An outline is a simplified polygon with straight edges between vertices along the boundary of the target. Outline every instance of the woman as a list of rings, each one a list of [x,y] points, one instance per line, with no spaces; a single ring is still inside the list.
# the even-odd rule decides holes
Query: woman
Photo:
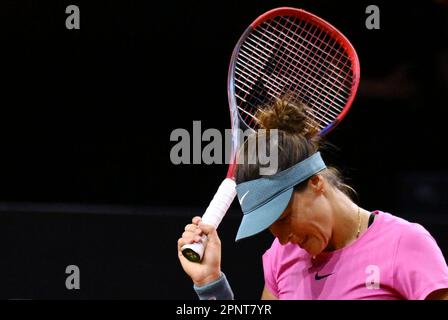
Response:
[[[238,195],[244,215],[237,236],[237,241],[268,229],[275,237],[271,247],[263,256],[263,264],[265,284],[261,299],[448,299],[448,267],[436,242],[422,226],[381,211],[370,212],[357,206],[349,197],[351,188],[342,182],[338,173],[334,168],[327,168],[319,154],[320,140],[314,125],[306,120],[306,106],[281,100],[256,116],[261,128],[270,129],[278,128],[278,170],[276,174],[268,177],[259,176],[259,164],[238,164],[236,180]],[[233,294],[225,277],[220,269],[221,249],[219,237],[213,227],[201,224],[199,217],[194,217],[178,242],[179,259],[185,271],[193,280],[195,289],[201,299],[233,299]],[[199,241],[203,233],[209,237],[203,260],[200,264],[190,262],[182,256],[181,247],[185,244]],[[240,150],[246,155],[250,149],[246,145]],[[266,138],[257,133],[251,139]]]

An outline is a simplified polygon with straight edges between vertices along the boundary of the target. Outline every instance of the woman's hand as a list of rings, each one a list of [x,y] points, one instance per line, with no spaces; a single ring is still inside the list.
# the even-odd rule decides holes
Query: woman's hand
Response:
[[[191,224],[185,225],[185,230],[178,242],[178,256],[181,264],[184,270],[192,279],[195,285],[202,286],[218,279],[221,274],[221,243],[216,230],[213,226],[202,224],[200,217],[194,217]],[[186,244],[190,244],[196,242],[200,242],[203,234],[207,235],[208,240],[204,243],[205,249],[203,258],[201,262],[191,262],[183,256],[181,248]]]

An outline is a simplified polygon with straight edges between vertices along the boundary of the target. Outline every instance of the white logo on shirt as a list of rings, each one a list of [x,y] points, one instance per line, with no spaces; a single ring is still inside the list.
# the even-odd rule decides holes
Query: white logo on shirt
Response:
[[[366,278],[365,284],[367,289],[379,289],[380,287],[380,268],[376,265],[370,265],[365,269],[365,273],[370,275]]]

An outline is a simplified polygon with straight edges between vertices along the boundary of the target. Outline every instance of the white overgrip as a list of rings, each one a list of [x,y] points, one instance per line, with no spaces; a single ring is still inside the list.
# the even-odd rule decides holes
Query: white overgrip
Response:
[[[227,211],[234,199],[236,195],[236,184],[234,180],[230,178],[226,178],[221,184],[214,196],[207,209],[202,217],[202,222],[205,224],[212,225],[217,229],[219,225]]]
[[[202,217],[202,223],[213,226],[217,229],[236,195],[236,184],[234,180],[230,178],[226,178],[221,184],[218,189],[208,207]],[[202,261],[204,250],[205,250],[204,243],[207,238],[203,235],[202,242],[185,245],[182,247],[182,251],[187,259],[197,262]],[[194,250],[195,255],[190,252]]]

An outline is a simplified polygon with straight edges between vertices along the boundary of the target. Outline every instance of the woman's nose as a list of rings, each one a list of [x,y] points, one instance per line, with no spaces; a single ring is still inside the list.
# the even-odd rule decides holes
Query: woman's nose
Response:
[[[292,235],[289,229],[290,228],[285,228],[285,227],[274,224],[269,229],[274,236],[274,237],[278,238],[279,242],[283,245],[285,245],[289,240]]]

